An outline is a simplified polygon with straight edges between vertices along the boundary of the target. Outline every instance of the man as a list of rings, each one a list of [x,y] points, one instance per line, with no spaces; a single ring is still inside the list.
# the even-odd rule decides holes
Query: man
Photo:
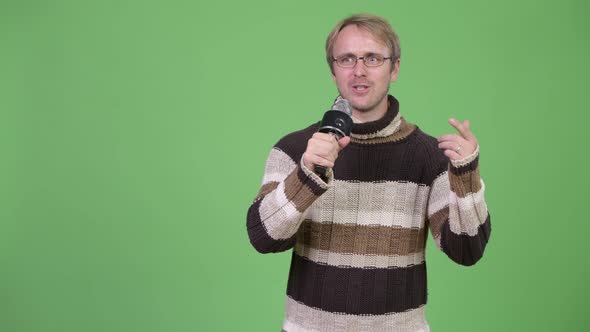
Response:
[[[491,231],[490,218],[483,195],[484,187],[479,175],[478,159],[479,147],[467,121],[448,120],[459,133],[432,138],[400,116],[398,100],[388,94],[389,84],[397,80],[400,64],[399,38],[384,19],[370,15],[355,15],[341,21],[328,36],[326,44],[327,60],[340,95],[351,103],[354,122],[351,135],[337,140],[331,135],[317,132],[319,123],[284,137],[274,146],[267,160],[262,187],[248,212],[247,227],[252,246],[263,253],[284,251],[293,248],[287,291],[284,331],[430,331],[425,318],[426,290],[425,242],[429,228],[438,247],[454,261],[464,265],[472,265],[481,258]],[[313,171],[316,165],[327,167],[326,182]]]

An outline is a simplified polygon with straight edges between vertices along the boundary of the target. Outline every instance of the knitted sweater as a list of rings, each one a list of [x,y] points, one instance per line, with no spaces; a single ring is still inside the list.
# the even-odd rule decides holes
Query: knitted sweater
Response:
[[[438,248],[454,261],[463,265],[472,265],[481,259],[491,231],[490,217],[484,198],[484,185],[479,176],[478,150],[464,160],[450,162],[438,147],[438,141],[406,121],[398,112],[398,101],[389,95],[390,106],[384,117],[376,121],[353,125],[350,144],[340,152],[326,182],[303,165],[302,158],[308,140],[318,129],[318,123],[284,137],[272,149],[267,161],[262,186],[248,212],[247,227],[250,240],[255,249],[263,253],[284,251],[293,248],[287,291],[284,331],[428,331],[425,313],[427,294],[425,245],[429,229]]]

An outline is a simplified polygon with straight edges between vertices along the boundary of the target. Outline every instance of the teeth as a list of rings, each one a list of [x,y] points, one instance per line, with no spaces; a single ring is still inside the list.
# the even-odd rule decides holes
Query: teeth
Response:
[[[354,87],[356,90],[364,90],[367,88],[364,86],[358,86]]]

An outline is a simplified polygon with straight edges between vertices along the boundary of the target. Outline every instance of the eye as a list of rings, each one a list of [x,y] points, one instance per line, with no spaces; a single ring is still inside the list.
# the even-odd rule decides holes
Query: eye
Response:
[[[350,56],[344,56],[340,58],[339,57],[338,62],[341,64],[345,65],[354,63],[356,61],[356,57]]]
[[[380,63],[381,59],[382,58],[378,55],[368,55],[366,58],[367,63],[370,64],[376,64]]]

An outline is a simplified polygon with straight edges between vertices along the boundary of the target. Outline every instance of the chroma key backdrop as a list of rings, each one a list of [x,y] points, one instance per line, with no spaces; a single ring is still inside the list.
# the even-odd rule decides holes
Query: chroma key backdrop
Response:
[[[273,145],[286,134],[318,121],[338,95],[323,54],[325,37],[339,20],[353,13],[367,12],[385,17],[400,35],[402,53],[399,80],[390,86],[406,119],[433,136],[454,132],[447,118],[468,119],[481,147],[480,164],[493,231],[483,259],[471,268],[457,265],[437,249],[430,235],[427,243],[428,291],[427,317],[432,331],[587,331],[590,321],[588,309],[590,266],[585,244],[590,233],[588,194],[589,135],[588,82],[590,75],[590,5],[584,0],[465,1],[156,1],[76,1],[2,0],[0,10],[0,332],[70,332],[281,331],[291,252],[261,255],[250,245],[246,230],[246,212],[259,190],[266,159]]]

